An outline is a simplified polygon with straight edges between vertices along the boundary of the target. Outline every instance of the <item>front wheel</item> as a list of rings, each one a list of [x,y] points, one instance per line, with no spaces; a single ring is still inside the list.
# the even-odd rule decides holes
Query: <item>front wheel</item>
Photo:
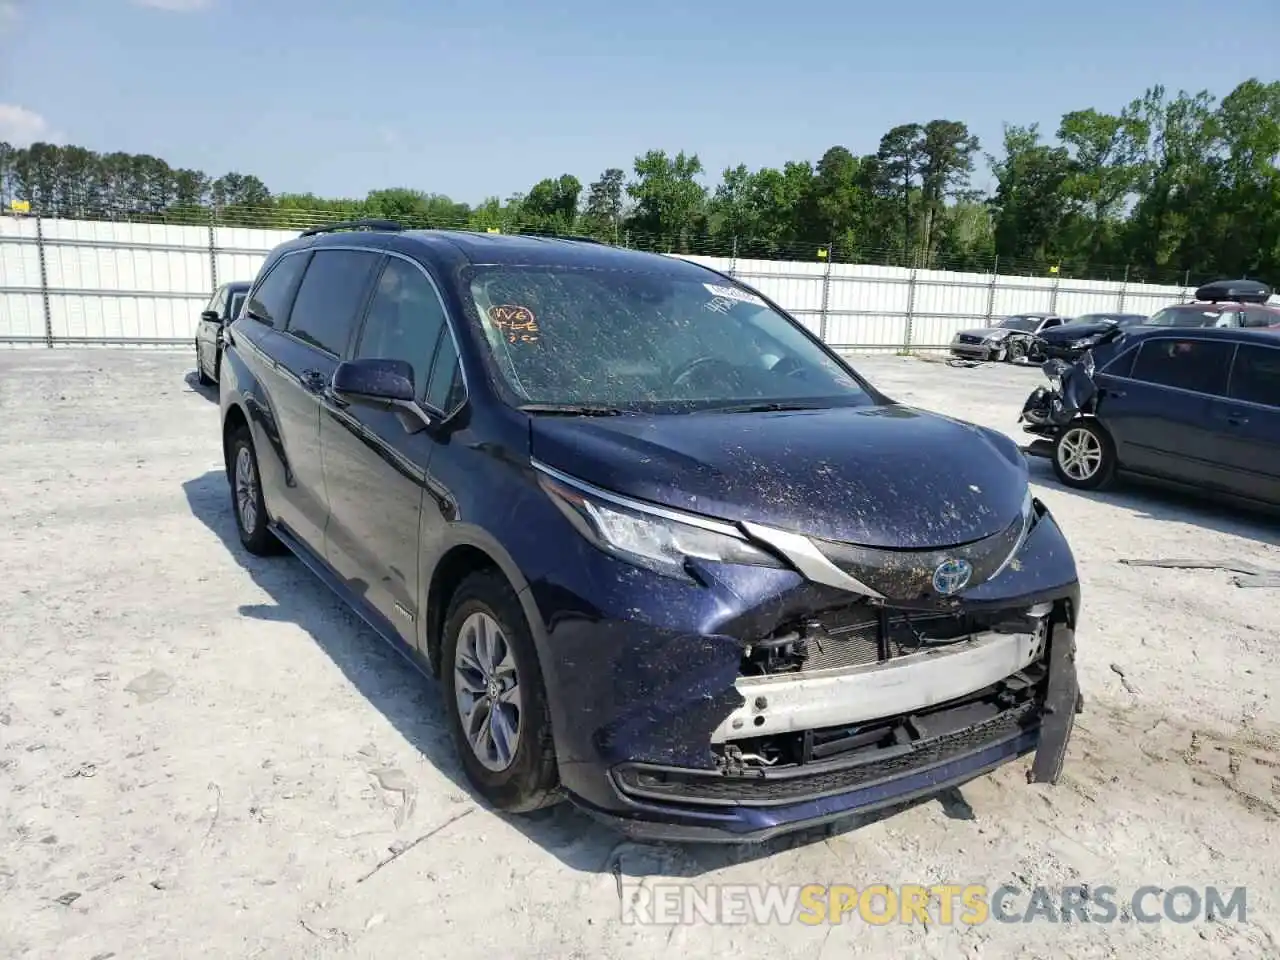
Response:
[[[206,374],[198,345],[196,351],[196,370],[199,384],[202,386],[211,386],[214,381]]]
[[[1114,478],[1117,462],[1114,446],[1110,438],[1096,422],[1089,420],[1076,420],[1062,429],[1054,444],[1052,463],[1055,474],[1064,485],[1079,490],[1096,490],[1107,486]]]
[[[441,651],[442,679],[449,724],[467,778],[480,795],[496,809],[511,813],[529,812],[559,801],[556,760],[545,690],[534,644],[521,605],[501,575],[486,571],[469,575],[455,591],[446,614]]]
[[[1020,339],[1015,339],[1008,344],[1007,351],[1007,361],[1011,363],[1017,362],[1027,356],[1027,345],[1025,341]]]
[[[280,544],[270,529],[255,449],[248,428],[241,426],[231,437],[227,450],[232,496],[232,506],[241,542],[252,555],[265,556],[279,552]]]

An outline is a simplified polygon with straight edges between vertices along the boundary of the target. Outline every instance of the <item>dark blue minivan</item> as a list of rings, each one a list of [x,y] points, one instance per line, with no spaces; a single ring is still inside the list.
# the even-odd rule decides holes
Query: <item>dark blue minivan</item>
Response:
[[[1057,780],[1079,702],[1074,660],[1079,591],[1073,555],[1048,510],[1030,494],[1025,458],[1004,434],[892,402],[768,297],[695,262],[571,239],[404,230],[386,221],[362,221],[311,230],[270,253],[227,340],[220,390],[225,460],[241,540],[253,554],[288,547],[383,637],[439,681],[454,737],[472,788],[495,809],[522,813],[565,798],[637,838],[748,841],[935,793],[1034,751],[1031,779]]]

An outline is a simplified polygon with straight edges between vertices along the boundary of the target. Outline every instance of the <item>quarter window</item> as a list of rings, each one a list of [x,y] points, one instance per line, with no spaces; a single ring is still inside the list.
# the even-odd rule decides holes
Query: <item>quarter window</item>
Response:
[[[446,413],[451,413],[461,404],[463,397],[463,385],[460,368],[460,361],[453,342],[447,331],[441,333],[426,397],[428,403]]]
[[[356,358],[396,359],[408,362],[413,367],[416,396],[421,397],[426,387],[436,346],[445,325],[444,309],[432,284],[418,267],[400,258],[390,258],[377,284],[355,354]],[[453,349],[446,336],[444,343],[448,349]]]
[[[1205,394],[1225,396],[1232,357],[1235,349],[1234,342],[1171,338],[1148,340],[1141,345],[1131,375],[1133,379]]]
[[[300,286],[289,321],[288,332],[299,339],[334,355],[342,355],[346,349],[364,301],[368,285],[379,259],[378,254],[346,250],[317,250],[314,255]]]
[[[1103,367],[1101,372],[1108,375],[1125,378],[1131,377],[1133,373],[1134,363],[1138,350],[1129,348]]]
[[[211,299],[206,307],[206,311],[212,311],[221,313],[222,306],[225,302],[226,288],[222,287],[215,291]]]
[[[304,254],[293,254],[282,257],[261,281],[248,302],[246,312],[258,320],[268,325],[282,327],[288,318],[291,305],[298,281],[306,267],[308,257]]]
[[[1280,408],[1280,349],[1262,346],[1240,344],[1231,373],[1230,395],[1232,399]]]

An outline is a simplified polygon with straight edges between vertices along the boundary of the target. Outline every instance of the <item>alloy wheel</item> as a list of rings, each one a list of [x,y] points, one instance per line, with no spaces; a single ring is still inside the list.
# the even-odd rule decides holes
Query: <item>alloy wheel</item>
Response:
[[[242,527],[246,535],[252,536],[257,528],[258,518],[258,482],[251,450],[247,445],[241,445],[237,451],[235,467],[235,492],[237,509]]]
[[[512,650],[500,626],[492,616],[482,612],[476,612],[467,617],[460,630],[454,657],[454,684],[459,718],[468,743],[478,760],[489,770],[500,773],[513,763],[519,741],[522,713],[521,689]]]
[[[1061,468],[1071,479],[1082,482],[1087,481],[1094,477],[1102,466],[1104,455],[1100,439],[1093,431],[1079,427],[1068,430],[1063,436],[1058,446],[1058,457]]]

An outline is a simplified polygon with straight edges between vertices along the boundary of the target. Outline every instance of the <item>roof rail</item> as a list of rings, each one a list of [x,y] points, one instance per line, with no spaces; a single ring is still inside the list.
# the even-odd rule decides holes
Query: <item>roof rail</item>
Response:
[[[363,229],[396,232],[404,231],[404,227],[399,223],[390,219],[368,218],[339,222],[315,227],[302,231],[300,237],[306,237],[343,230],[350,230]]]
[[[552,235],[559,239],[579,242],[590,243],[601,245],[608,245],[607,241],[601,240],[597,238],[585,235],[565,234]]]

